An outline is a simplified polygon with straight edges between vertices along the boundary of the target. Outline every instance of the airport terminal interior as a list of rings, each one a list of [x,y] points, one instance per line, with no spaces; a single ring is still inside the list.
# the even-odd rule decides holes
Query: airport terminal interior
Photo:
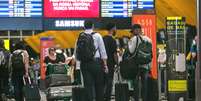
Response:
[[[199,0],[0,0],[0,95],[0,101],[201,101],[201,57],[200,53],[201,43],[201,1]],[[94,55],[90,61],[87,60],[90,54]],[[130,48],[134,48],[132,53]],[[88,45],[93,42],[92,46]]]

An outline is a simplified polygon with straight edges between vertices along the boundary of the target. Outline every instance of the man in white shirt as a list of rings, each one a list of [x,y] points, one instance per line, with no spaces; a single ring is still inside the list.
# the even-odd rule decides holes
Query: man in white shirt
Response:
[[[134,91],[135,93],[135,101],[138,101],[139,99],[139,97],[143,99],[143,101],[148,101],[147,98],[147,84],[150,68],[150,63],[148,64],[144,64],[139,66],[140,69],[138,77],[137,82],[140,82],[139,79],[140,76],[141,78],[141,83],[142,81],[141,85],[142,83],[141,87],[142,85],[141,91],[142,95],[141,93],[142,96],[137,95],[139,94],[139,85],[134,85],[136,91]],[[139,45],[142,41],[143,39],[143,41],[147,41],[151,43],[151,39],[150,39],[142,33],[141,25],[137,24],[134,24],[132,27],[130,32],[132,33],[132,36],[128,43],[128,48],[130,53],[133,54],[136,50]]]
[[[95,101],[103,101],[104,97],[104,72],[108,73],[107,60],[107,54],[106,52],[104,43],[101,35],[98,33],[93,34],[93,31],[94,25],[92,21],[85,21],[84,24],[84,29],[85,29],[84,33],[89,34],[92,34],[93,38],[96,51],[94,57],[95,58],[91,61],[85,62],[77,60],[76,63],[76,67],[77,69],[80,68],[83,76],[84,86],[86,90],[87,97],[86,101],[93,101],[93,86],[95,90]],[[75,51],[74,53],[76,59],[77,57],[77,55],[76,50],[77,46],[75,47]],[[77,43],[75,44],[77,45]]]

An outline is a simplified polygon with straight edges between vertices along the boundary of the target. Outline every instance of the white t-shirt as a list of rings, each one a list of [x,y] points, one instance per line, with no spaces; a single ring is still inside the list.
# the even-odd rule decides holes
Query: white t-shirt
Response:
[[[141,37],[144,41],[148,41],[148,42],[152,43],[151,39],[149,37],[142,35],[138,36],[133,36],[128,42],[128,48],[130,53],[133,53],[136,49],[136,43],[137,45],[137,46],[142,42],[140,38]],[[137,37],[138,39],[138,45],[137,42]]]

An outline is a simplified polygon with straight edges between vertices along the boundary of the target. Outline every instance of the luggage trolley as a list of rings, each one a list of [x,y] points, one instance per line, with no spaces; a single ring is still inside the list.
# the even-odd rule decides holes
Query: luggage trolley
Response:
[[[47,100],[48,101],[71,101],[72,97],[72,89],[73,87],[71,77],[69,73],[70,69],[70,68],[71,67],[66,64],[48,64],[47,67],[47,76],[46,80],[48,87],[46,96]]]

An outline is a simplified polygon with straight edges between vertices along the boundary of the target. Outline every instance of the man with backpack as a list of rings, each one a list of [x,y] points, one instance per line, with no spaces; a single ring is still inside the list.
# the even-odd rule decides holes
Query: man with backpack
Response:
[[[6,49],[5,49],[4,45],[4,41],[2,40],[0,40],[0,95],[1,93],[0,97],[0,101],[1,101],[3,96],[1,95],[5,94],[3,95],[7,95],[9,87],[8,85],[9,75],[10,74],[9,69],[9,62],[10,52]]]
[[[137,85],[134,85],[135,89],[134,87],[135,97],[135,101],[138,101],[140,97],[141,99],[142,97],[143,101],[148,101],[147,97],[148,89],[148,80],[150,69],[150,65],[152,57],[152,50],[151,39],[150,39],[142,33],[141,25],[137,24],[133,24],[135,25],[132,25],[131,32],[132,36],[128,43],[128,49],[130,53],[135,55],[136,57],[136,61],[134,62],[137,62],[139,70],[139,73],[138,73],[136,82]],[[139,90],[141,89],[141,96],[139,96]],[[139,82],[141,82],[141,85],[139,85]],[[142,54],[145,53],[147,54]],[[135,79],[136,79],[136,78],[132,78]],[[139,88],[140,86],[141,88]]]
[[[86,93],[86,101],[94,101],[93,98],[94,100],[94,89],[95,91],[95,101],[99,101],[103,101],[104,95],[104,72],[108,73],[107,62],[107,56],[104,43],[102,37],[99,33],[93,32],[94,25],[92,21],[88,20],[87,19],[84,23],[84,27],[85,31],[81,33],[80,34],[77,41],[75,48],[75,56],[77,60],[78,60],[76,64],[76,68],[80,68],[83,76],[84,86]]]
[[[29,61],[29,56],[27,51],[26,50],[25,43],[21,41],[19,43],[15,44],[15,52],[14,50],[11,57],[12,71],[12,80],[14,88],[14,92],[15,98],[16,101],[23,101],[23,76],[28,77],[28,73]]]
[[[115,36],[116,32],[116,25],[113,23],[108,23],[106,27],[107,31],[108,31],[108,35],[104,36],[103,38],[107,54],[108,58],[107,60],[108,68],[109,71],[108,74],[105,74],[105,90],[104,94],[105,100],[103,101],[110,101],[112,89],[113,82],[113,78],[115,66],[117,62],[117,47],[116,40],[112,37]]]

